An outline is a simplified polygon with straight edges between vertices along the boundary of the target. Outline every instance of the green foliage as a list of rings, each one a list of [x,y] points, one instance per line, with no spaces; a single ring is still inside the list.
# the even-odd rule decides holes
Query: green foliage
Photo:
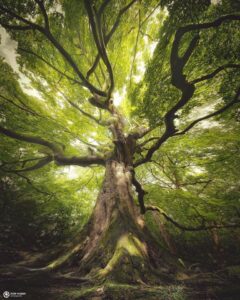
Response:
[[[0,59],[0,124],[14,131],[41,137],[65,146],[64,152],[70,156],[87,155],[91,152],[106,156],[113,148],[112,137],[107,127],[95,122],[94,118],[105,124],[111,119],[108,111],[101,112],[88,101],[90,94],[67,61],[42,33],[36,30],[7,30],[12,40],[17,42],[16,52],[17,70],[13,70],[4,58]],[[235,106],[220,115],[199,124],[185,135],[171,138],[154,155],[152,161],[138,168],[136,173],[147,192],[146,203],[157,205],[176,221],[187,226],[199,226],[204,220],[205,224],[238,222],[240,209],[239,160],[239,112]],[[159,126],[140,141],[145,142],[151,137],[161,136],[165,128],[163,118],[178,100],[182,93],[172,85],[170,58],[175,34],[178,28],[190,23],[210,22],[223,15],[240,12],[238,1],[223,0],[214,5],[209,0],[195,1],[144,0],[136,2],[122,17],[109,42],[105,42],[108,56],[114,72],[115,92],[125,95],[119,110],[125,116],[126,132],[139,125]],[[46,148],[1,136],[0,152],[1,220],[5,227],[3,236],[7,237],[10,230],[26,240],[30,237],[32,245],[40,247],[56,243],[79,230],[87,220],[93,207],[103,176],[103,168],[62,167],[51,164],[41,169],[25,173],[18,172],[21,168],[34,166],[33,158],[51,155]],[[68,53],[85,76],[91,67],[98,53],[90,28],[86,10],[82,1],[74,0],[44,1],[52,34]],[[219,27],[185,34],[181,41],[179,55],[183,54],[197,32],[201,37],[183,72],[189,82],[208,74],[225,64],[240,64],[240,41],[239,21],[227,21]],[[197,83],[194,96],[179,112],[175,124],[180,131],[195,119],[232,101],[238,87],[240,76],[240,70],[229,68],[208,80]],[[12,7],[15,12],[43,26],[45,20],[34,0],[22,1],[7,0],[0,3]],[[106,6],[103,17],[103,34],[106,39],[120,12],[130,1],[112,1]],[[96,88],[106,91],[109,80],[104,63],[101,59],[89,80]],[[3,12],[0,17],[1,22],[18,26],[21,22]],[[135,159],[143,157],[155,140],[151,140],[141,153],[136,153]],[[176,236],[180,233],[174,226],[169,225],[170,232]],[[104,1],[94,1],[95,11],[100,8]]]

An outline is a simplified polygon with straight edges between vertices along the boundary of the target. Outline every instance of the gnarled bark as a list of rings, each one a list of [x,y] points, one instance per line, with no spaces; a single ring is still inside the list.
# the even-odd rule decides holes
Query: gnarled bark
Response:
[[[123,162],[119,162],[115,160],[109,160],[106,165],[106,171],[105,178],[94,209],[89,221],[86,225],[82,249],[78,252],[78,258],[74,260],[76,265],[78,265],[78,274],[92,278],[104,278],[109,277],[119,281],[147,281],[146,273],[149,275],[149,270],[155,266],[159,257],[158,248],[144,224],[144,219],[140,214],[139,210],[134,201],[132,190],[132,174],[131,167],[126,166]]]

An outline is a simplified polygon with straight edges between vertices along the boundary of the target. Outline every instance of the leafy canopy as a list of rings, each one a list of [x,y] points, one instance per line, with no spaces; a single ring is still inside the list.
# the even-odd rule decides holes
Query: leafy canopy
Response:
[[[195,226],[213,221],[218,223],[235,222],[240,209],[239,196],[239,84],[240,74],[239,15],[240,7],[236,1],[224,0],[212,3],[207,0],[177,1],[124,1],[31,0],[21,1],[0,1],[0,22],[4,36],[8,35],[17,43],[16,49],[12,49],[12,60],[17,59],[17,68],[13,69],[3,56],[0,60],[0,83],[1,173],[2,205],[13,219],[10,212],[19,207],[24,210],[26,203],[44,217],[45,213],[60,216],[62,207],[67,223],[70,217],[77,221],[79,210],[86,217],[90,212],[102,178],[105,159],[112,153],[115,146],[109,124],[114,122],[114,116],[109,107],[111,98],[123,119],[125,136],[142,128],[148,132],[138,139],[134,159],[137,177],[147,192],[146,203],[158,205],[180,223],[191,224],[193,215]],[[93,96],[101,101],[97,105],[88,100]],[[31,225],[30,214],[27,214],[26,221]]]

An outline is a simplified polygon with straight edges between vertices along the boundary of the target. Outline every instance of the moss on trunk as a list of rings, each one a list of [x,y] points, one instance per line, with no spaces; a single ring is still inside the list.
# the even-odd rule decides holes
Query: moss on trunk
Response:
[[[161,277],[156,276],[158,266],[165,267],[169,264],[163,260],[163,254],[161,250],[146,227],[143,218],[140,214],[139,210],[134,201],[132,189],[132,177],[130,168],[121,163],[114,161],[109,161],[107,165],[105,178],[102,189],[99,194],[95,208],[87,226],[87,233],[84,240],[85,245],[78,254],[79,256],[77,261],[75,261],[77,272],[81,277],[86,276],[96,281],[110,279],[116,282],[127,283],[132,282],[144,283],[161,281]]]

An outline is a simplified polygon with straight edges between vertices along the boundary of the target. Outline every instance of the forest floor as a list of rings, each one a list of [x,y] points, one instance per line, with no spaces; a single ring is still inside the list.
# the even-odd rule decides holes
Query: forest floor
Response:
[[[39,283],[31,284],[27,281],[19,283],[17,279],[11,282],[7,281],[0,283],[1,296],[4,291],[19,293],[27,293],[20,298],[24,299],[35,300],[41,299],[52,300],[78,300],[82,299],[97,300],[109,300],[113,299],[124,300],[142,299],[159,300],[199,300],[197,299],[213,300],[217,299],[224,300],[239,300],[240,290],[240,286],[235,283],[231,286],[216,284],[207,284],[203,285],[198,283],[190,284],[176,282],[175,284],[166,284],[159,286],[131,285],[129,284],[117,284],[110,282],[106,282],[102,284],[93,286],[74,283],[64,282],[59,283],[45,280],[39,280]]]
[[[35,251],[35,254],[26,252],[16,252],[6,251],[0,255],[0,299],[4,299],[2,295],[5,290],[11,293],[26,293],[20,298],[24,300],[46,300],[78,300],[82,299],[91,300],[109,300],[113,299],[126,300],[142,299],[159,300],[220,300],[240,300],[240,265],[234,264],[225,265],[222,269],[209,270],[199,267],[195,270],[189,270],[189,268],[182,268],[180,272],[176,275],[176,280],[171,282],[164,282],[160,285],[156,286],[151,286],[143,284],[117,284],[108,280],[98,284],[94,284],[71,280],[53,278],[42,274],[38,277],[25,279],[20,275],[13,277],[2,276],[1,270],[11,269],[17,266],[32,265],[34,261],[42,265],[41,254]]]

